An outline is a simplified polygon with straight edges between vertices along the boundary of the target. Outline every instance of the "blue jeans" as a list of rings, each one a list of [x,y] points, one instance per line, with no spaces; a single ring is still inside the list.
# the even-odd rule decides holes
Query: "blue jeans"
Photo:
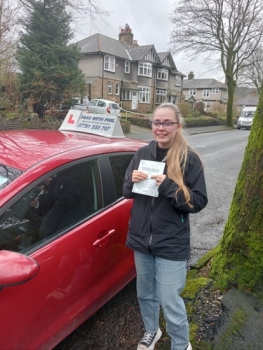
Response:
[[[146,332],[157,332],[159,325],[160,304],[162,308],[166,322],[166,330],[171,338],[171,350],[185,350],[189,343],[189,327],[187,319],[186,311],[184,302],[180,295],[185,285],[186,277],[186,261],[173,261],[135,251],[134,252],[135,262],[137,274],[137,293],[141,314]]]

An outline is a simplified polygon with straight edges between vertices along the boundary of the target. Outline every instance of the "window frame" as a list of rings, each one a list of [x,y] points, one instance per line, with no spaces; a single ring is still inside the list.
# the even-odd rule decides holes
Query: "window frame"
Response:
[[[120,93],[120,85],[121,84],[117,83],[115,85],[115,95],[119,95]]]
[[[165,102],[167,95],[167,91],[163,89],[156,89],[156,99],[155,104],[161,104],[161,103]]]
[[[195,88],[190,88],[189,91],[189,95],[191,96],[195,96],[197,93],[197,89]]]
[[[150,104],[151,98],[151,87],[147,86],[138,85],[140,86],[138,86],[139,92],[139,102],[142,103],[146,103]],[[146,100],[143,100],[144,99]]]
[[[177,75],[175,77],[175,86],[181,86],[182,82],[182,80],[181,76]]]
[[[219,88],[212,88],[211,90],[211,94],[219,94]]]
[[[130,89],[122,89],[121,96],[122,94],[121,98],[123,101],[127,101],[132,100],[132,90]]]
[[[138,75],[141,76],[150,77],[151,79],[152,75],[152,64],[148,62],[139,62],[138,67]]]
[[[113,82],[112,81],[108,81],[107,87],[108,95],[112,95],[113,86]]]
[[[106,71],[115,72],[116,61],[116,57],[111,55],[105,55],[104,58],[104,70]]]
[[[203,89],[202,93],[202,97],[210,97],[210,89]]]
[[[127,74],[130,74],[130,61],[125,60],[124,72]]]
[[[168,81],[169,73],[168,69],[162,68],[158,68],[157,71],[157,80],[161,80]]]

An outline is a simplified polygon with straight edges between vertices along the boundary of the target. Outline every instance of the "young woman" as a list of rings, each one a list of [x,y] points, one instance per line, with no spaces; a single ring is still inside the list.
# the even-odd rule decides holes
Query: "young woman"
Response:
[[[180,295],[185,285],[186,273],[186,263],[190,256],[190,238],[189,213],[197,213],[205,207],[208,202],[202,162],[198,155],[187,143],[183,135],[181,114],[179,109],[175,104],[165,103],[157,107],[154,113],[152,123],[152,131],[155,140],[137,151],[127,169],[124,182],[123,193],[126,198],[134,198],[128,235],[126,245],[134,251],[135,262],[137,274],[137,292],[141,314],[145,328],[145,333],[138,345],[137,350],[153,350],[162,333],[159,327],[159,314],[161,305],[166,321],[166,329],[171,338],[171,350],[193,350],[189,341],[189,327],[184,302]],[[141,160],[165,162],[164,173],[152,175],[158,188],[158,197],[133,192],[133,185],[148,178],[148,174],[138,170]]]

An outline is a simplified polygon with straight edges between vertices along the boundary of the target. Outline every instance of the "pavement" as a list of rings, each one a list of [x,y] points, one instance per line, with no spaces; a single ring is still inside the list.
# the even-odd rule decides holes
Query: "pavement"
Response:
[[[128,137],[142,140],[149,141],[153,139],[152,133],[150,128],[146,128],[131,124],[130,127],[130,133],[126,133],[125,136]],[[184,129],[188,135],[192,135],[197,134],[214,132],[230,130],[233,130],[233,128],[225,126],[226,125],[219,125],[215,126],[210,126],[198,127],[184,128]]]
[[[263,300],[259,299],[248,293],[234,289],[232,289],[224,293],[221,301],[222,309],[222,313],[219,321],[216,327],[215,337],[213,342],[211,345],[213,350],[263,350]],[[142,140],[149,141],[153,139],[151,129],[139,127],[131,124],[130,131],[125,136]],[[234,129],[223,125],[221,126],[209,126],[201,127],[185,128],[186,134],[191,135],[205,133],[233,130]],[[197,348],[202,350],[206,349]]]

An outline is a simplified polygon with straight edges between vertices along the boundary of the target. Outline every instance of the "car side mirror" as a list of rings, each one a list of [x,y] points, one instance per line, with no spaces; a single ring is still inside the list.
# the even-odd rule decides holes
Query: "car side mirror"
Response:
[[[0,287],[7,287],[14,286],[26,283],[33,278],[38,274],[40,268],[38,264],[35,260],[28,256],[18,253],[10,251],[4,250],[0,250]]]

